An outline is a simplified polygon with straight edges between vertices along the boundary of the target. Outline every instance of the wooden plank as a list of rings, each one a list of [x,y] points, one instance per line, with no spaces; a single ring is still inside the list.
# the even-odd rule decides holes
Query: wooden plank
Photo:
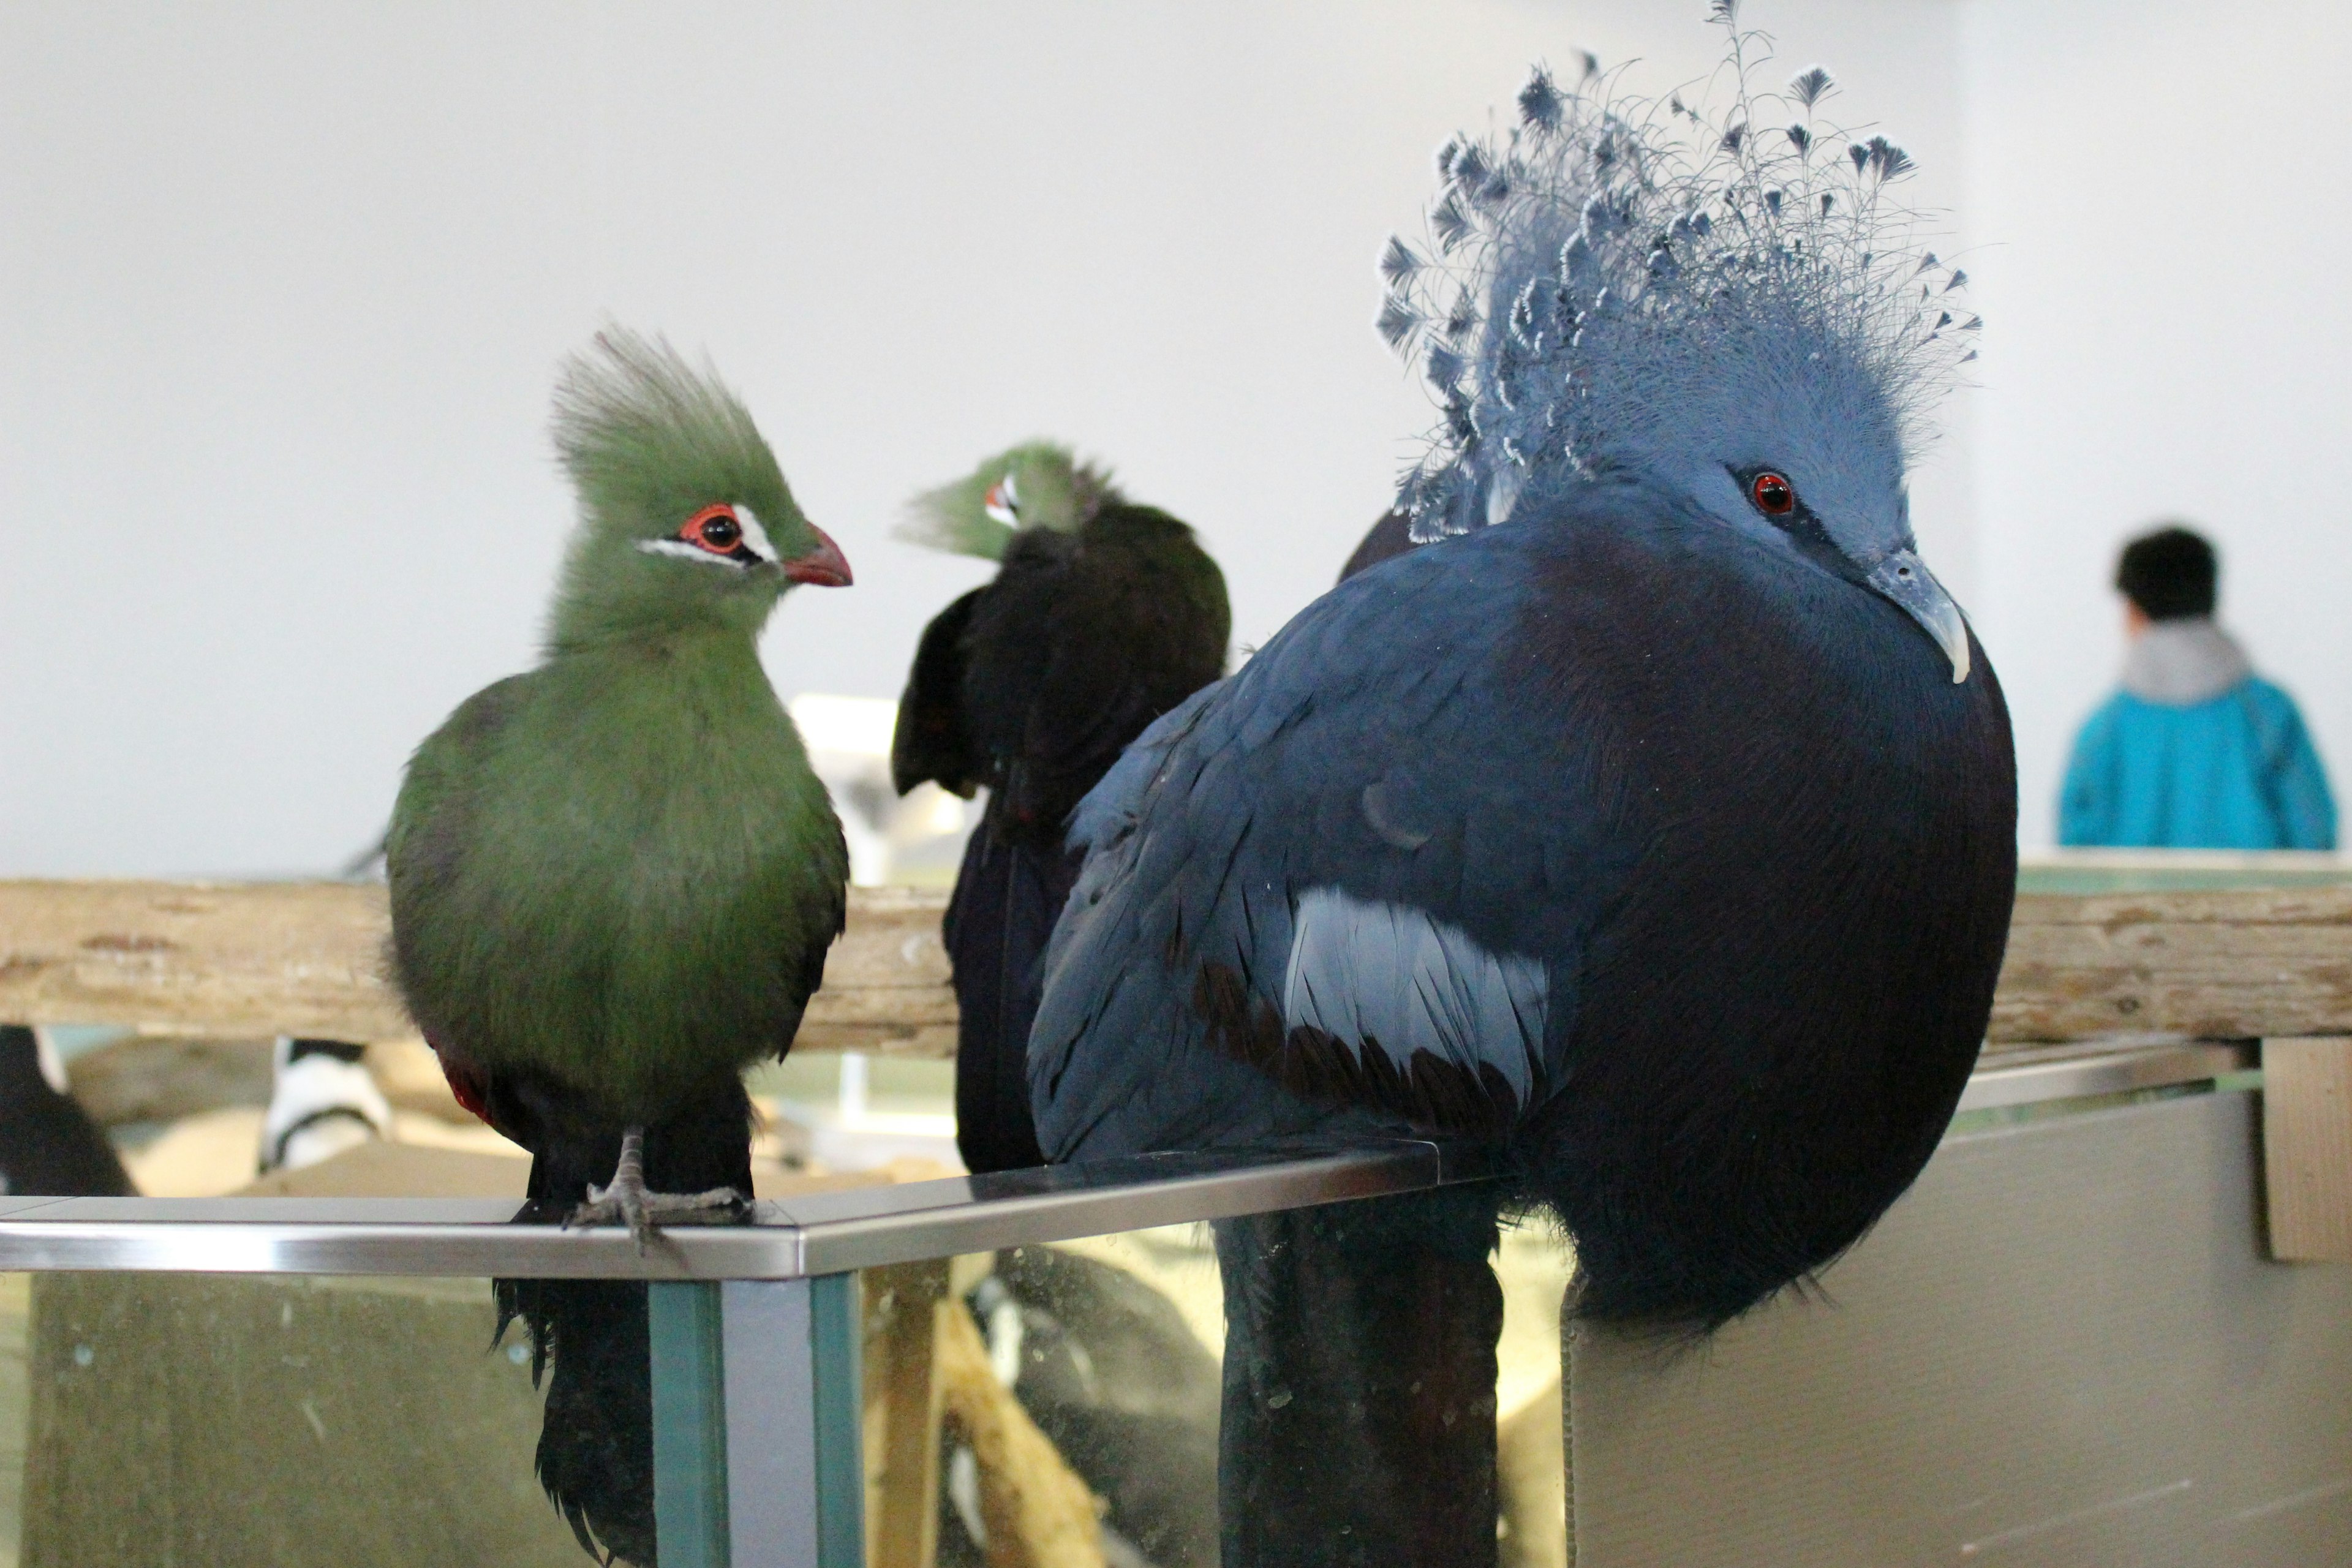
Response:
[[[859,1050],[887,1055],[950,1058],[954,1055],[957,1011],[940,927],[949,897],[945,889],[851,889],[847,928],[828,954],[824,986],[812,998],[795,1048],[813,1050]]]
[[[410,1037],[415,1031],[383,977],[388,916],[383,886],[348,883],[194,883],[0,880],[0,1021],[130,1025],[155,1033],[229,1039],[290,1034],[362,1040]],[[955,1007],[938,929],[947,894],[920,889],[852,889],[849,929],[828,955],[826,985],[812,1004],[798,1043],[802,1047],[947,1057],[954,1052]]]
[[[1988,1032],[1992,1049],[2015,1044],[2074,1040],[2120,1033],[2167,1033],[2204,1039],[2352,1034],[2352,887],[2335,886],[2093,896],[2027,895],[2018,899],[2006,962]]]
[[[0,1018],[19,1023],[136,1024],[189,1035],[250,1037],[286,1033],[365,1040],[414,1033],[382,978],[382,951],[388,921],[382,887],[331,883],[189,884],[125,881],[0,881]]]
[[[382,978],[385,894],[380,886],[334,883],[216,884],[0,881],[0,1020],[42,1023],[124,1023],[158,1033],[231,1038],[292,1033],[378,1040],[413,1033]],[[1988,1038],[1990,1049],[2150,1032],[2226,1039],[2352,1034],[2352,885],[2083,896],[2031,893],[2019,899]],[[953,1054],[955,1008],[939,931],[943,890],[852,889],[849,929],[829,956],[825,987],[813,999],[798,1048],[943,1057]]]
[[[2352,1037],[2270,1038],[2263,1042],[2263,1137],[2270,1245],[2273,1256],[2283,1260],[2352,1262]]]

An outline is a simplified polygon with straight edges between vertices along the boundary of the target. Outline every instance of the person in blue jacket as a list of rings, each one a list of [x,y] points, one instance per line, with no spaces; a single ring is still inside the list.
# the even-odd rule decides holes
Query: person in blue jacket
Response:
[[[2132,541],[2122,552],[2116,584],[2125,596],[2128,647],[2119,690],[2088,719],[2077,737],[2060,799],[2059,841],[2067,846],[2329,850],[2336,847],[2336,810],[2324,769],[2294,702],[2283,689],[2253,674],[2242,647],[2213,620],[2219,574],[2214,549],[2204,538],[2184,527],[2168,526]]]

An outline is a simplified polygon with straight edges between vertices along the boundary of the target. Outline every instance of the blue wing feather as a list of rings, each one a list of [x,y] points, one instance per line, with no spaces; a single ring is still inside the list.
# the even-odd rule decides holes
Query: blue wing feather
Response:
[[[1578,769],[1559,767],[1559,737],[1527,734],[1528,679],[1509,653],[1527,599],[1528,531],[1493,530],[1398,558],[1346,582],[1304,612],[1236,675],[1198,695],[1144,733],[1078,810],[1073,836],[1092,852],[1048,953],[1046,990],[1030,1050],[1042,1142],[1052,1158],[1335,1131],[1335,1106],[1280,1070],[1292,1092],[1268,1091],[1266,1051],[1325,1050],[1324,1070],[1367,1072],[1402,1088],[1353,1107],[1367,1127],[1402,1131],[1416,1058],[1450,1067],[1522,1110],[1545,1093],[1547,1039],[1560,1038],[1580,914],[1591,906],[1588,823],[1571,797]],[[1318,892],[1321,924],[1302,940],[1300,901]],[[1236,1027],[1265,1036],[1254,1061],[1231,1038]],[[1397,911],[1352,921],[1330,918],[1339,909]],[[1423,955],[1420,968],[1391,963],[1402,943]],[[1521,804],[1538,797],[1551,809],[1531,819]],[[1209,993],[1230,992],[1224,1016]]]

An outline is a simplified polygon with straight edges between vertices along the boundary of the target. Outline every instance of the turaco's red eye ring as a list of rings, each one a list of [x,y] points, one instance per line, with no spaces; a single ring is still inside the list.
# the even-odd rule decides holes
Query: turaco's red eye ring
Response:
[[[1795,489],[1786,477],[1776,471],[1765,470],[1756,474],[1749,482],[1749,498],[1759,510],[1768,516],[1778,518],[1789,516],[1795,510],[1797,502]]]
[[[743,530],[734,508],[726,502],[703,508],[688,518],[679,530],[678,538],[712,553],[724,556],[732,555],[741,545]]]

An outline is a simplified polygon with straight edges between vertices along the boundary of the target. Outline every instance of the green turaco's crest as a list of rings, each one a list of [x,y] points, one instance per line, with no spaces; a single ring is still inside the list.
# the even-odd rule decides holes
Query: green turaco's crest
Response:
[[[1086,524],[1104,505],[1122,499],[1107,472],[1077,459],[1069,447],[1042,440],[1021,445],[984,461],[966,478],[915,498],[898,536],[934,548],[991,560],[1002,560],[1010,539],[1021,528],[1042,527],[1071,533]]]
[[[741,402],[708,365],[696,369],[666,342],[611,327],[566,363],[556,392],[554,434],[559,456],[578,493],[582,518],[565,564],[548,632],[551,650],[718,624],[756,629],[793,582],[845,586],[851,574],[837,545],[801,512],[770,449]]]

